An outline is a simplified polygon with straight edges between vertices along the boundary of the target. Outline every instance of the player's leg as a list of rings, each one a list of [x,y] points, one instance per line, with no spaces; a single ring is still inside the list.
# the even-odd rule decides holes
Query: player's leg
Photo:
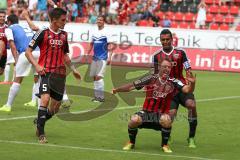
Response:
[[[6,63],[7,57],[3,55],[0,57],[0,75],[3,75],[6,65]]]
[[[40,86],[39,89],[39,93],[41,98],[40,103],[40,105],[38,109],[37,126],[36,134],[39,138],[39,142],[42,143],[47,143],[47,138],[46,140],[45,132],[44,127],[45,129],[45,123],[47,119],[48,109],[48,107],[50,99],[50,90],[49,83],[48,79],[49,75],[48,73],[47,75],[41,76]]]
[[[26,103],[24,103],[24,106],[36,107],[37,106],[37,102],[38,98],[36,95],[38,92],[39,94],[39,81],[38,83],[39,78],[38,75],[34,75],[34,81],[32,91],[32,97],[31,101],[30,101]]]
[[[166,153],[172,153],[172,151],[169,146],[168,143],[169,137],[170,139],[171,129],[172,121],[170,115],[168,114],[161,114],[159,120],[159,125],[161,126],[162,142],[162,150]]]
[[[196,133],[197,125],[197,117],[196,102],[193,94],[191,93],[187,93],[189,94],[182,94],[181,96],[181,100],[183,104],[188,110],[188,114],[189,130],[189,135],[188,139],[189,147],[192,148],[196,148],[196,146],[194,138]]]
[[[66,88],[65,88],[62,101],[61,103],[61,107],[66,108],[70,107],[73,102],[73,101],[69,99],[68,94],[67,96]]]
[[[26,58],[24,53],[23,53],[19,55],[19,57],[18,61],[16,65],[16,75],[14,79],[14,81],[11,87],[10,88],[7,102],[1,109],[0,107],[0,111],[11,111],[11,107],[18,93],[22,82],[24,77],[29,75],[31,69],[31,65]]]
[[[123,150],[130,150],[134,148],[135,147],[137,132],[138,134],[138,127],[143,124],[141,123],[143,122],[142,117],[144,117],[144,113],[145,112],[142,111],[138,112],[131,116],[131,118],[128,124],[128,129],[129,141],[123,148]]]
[[[104,100],[104,76],[106,68],[106,66],[107,62],[104,60],[99,60],[97,61],[96,62],[96,75],[94,77],[94,91],[96,99],[99,102],[104,102],[105,98]]]
[[[15,61],[13,57],[12,53],[10,49],[7,49],[7,59],[6,66],[4,72],[4,82],[8,83],[8,84],[12,83],[13,79],[14,81],[14,77],[13,75],[12,80],[9,80],[10,70],[11,67],[10,66],[15,63]],[[15,66],[14,65],[14,70],[15,70]],[[13,70],[13,74],[16,74],[14,73],[15,71],[14,72]]]

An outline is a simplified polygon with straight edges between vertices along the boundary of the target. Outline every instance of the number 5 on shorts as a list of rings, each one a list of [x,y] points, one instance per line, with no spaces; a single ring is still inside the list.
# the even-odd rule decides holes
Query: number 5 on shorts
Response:
[[[42,91],[45,91],[43,92],[47,91],[47,84],[43,84],[42,87]]]

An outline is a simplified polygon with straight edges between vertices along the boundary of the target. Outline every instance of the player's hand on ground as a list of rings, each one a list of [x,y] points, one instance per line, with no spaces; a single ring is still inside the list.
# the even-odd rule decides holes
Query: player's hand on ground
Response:
[[[79,72],[77,71],[73,71],[73,74],[76,79],[81,80],[81,76]]]
[[[46,73],[45,72],[45,68],[39,65],[38,65],[34,68],[36,68],[36,72],[40,75],[45,75]]]

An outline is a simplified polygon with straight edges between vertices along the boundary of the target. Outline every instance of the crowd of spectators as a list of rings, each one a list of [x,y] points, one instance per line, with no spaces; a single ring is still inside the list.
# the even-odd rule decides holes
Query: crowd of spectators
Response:
[[[32,20],[41,21],[46,21],[48,17],[47,15],[47,11],[56,5],[56,6],[64,8],[68,11],[68,21],[71,22],[89,23],[92,24],[96,23],[97,16],[100,14],[105,15],[107,24],[111,24],[148,26],[152,26],[171,27],[171,20],[167,14],[162,17],[158,14],[163,8],[166,3],[170,9],[174,12],[174,9],[178,9],[179,4],[183,4],[187,3],[187,0],[130,0],[8,0],[8,14],[13,13],[17,14],[21,18],[21,12],[24,8],[28,8],[31,16]],[[202,0],[189,0],[194,2],[197,1],[196,9],[198,5]],[[202,23],[201,23],[199,28],[201,28]],[[198,11],[196,10],[196,15]],[[189,8],[187,5],[187,9]]]

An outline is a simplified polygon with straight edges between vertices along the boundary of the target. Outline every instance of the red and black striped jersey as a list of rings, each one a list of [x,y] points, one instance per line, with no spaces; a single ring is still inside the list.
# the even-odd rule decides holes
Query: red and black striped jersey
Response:
[[[158,73],[158,66],[160,61],[165,58],[169,58],[172,62],[172,66],[173,66],[171,70],[170,77],[178,79],[185,83],[185,79],[183,75],[183,69],[187,70],[191,68],[190,63],[184,50],[180,48],[173,48],[171,52],[169,53],[164,52],[163,49],[160,50],[155,53],[153,58],[154,62],[154,69],[155,73]]]
[[[146,95],[145,100],[143,106],[143,110],[151,112],[162,113],[168,113],[170,109],[170,105],[173,98],[177,90],[181,90],[184,85],[181,81],[174,78],[169,78],[163,82],[161,80],[157,74],[153,75],[148,75],[133,82],[133,84],[137,90],[143,89],[144,87],[146,91]]]
[[[4,25],[0,27],[0,40],[2,40],[3,41],[5,45],[5,49],[3,53],[4,56],[7,56],[7,42],[8,44],[7,38],[5,32],[6,27],[7,29],[7,25]]]
[[[64,55],[68,53],[69,53],[69,47],[67,37],[67,32],[61,30],[60,29],[58,33],[52,31],[49,27],[45,29],[40,31],[36,33],[35,34],[29,44],[30,48],[34,49],[38,46],[40,49],[40,56],[38,62],[39,65],[44,67],[46,72],[57,72],[60,68],[64,70],[65,70],[64,59]]]

